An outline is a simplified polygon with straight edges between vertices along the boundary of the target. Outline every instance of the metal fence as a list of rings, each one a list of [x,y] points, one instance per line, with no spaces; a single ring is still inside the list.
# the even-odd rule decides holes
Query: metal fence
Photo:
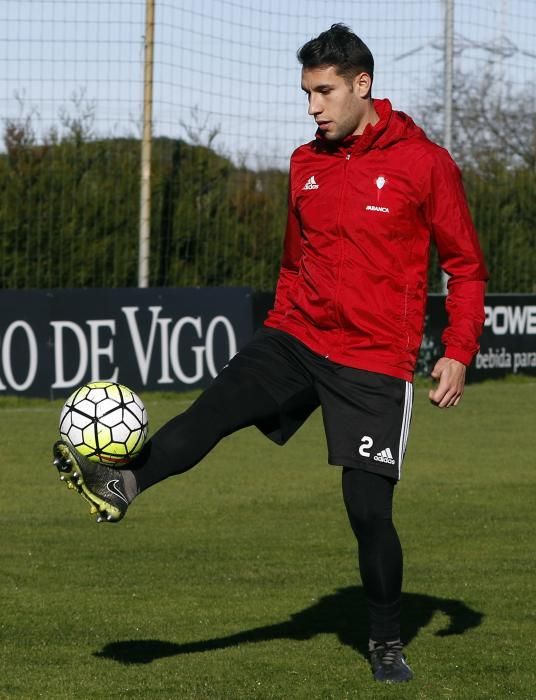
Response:
[[[350,0],[271,0],[155,0],[152,131],[153,135],[148,282],[152,286],[250,285],[258,289],[273,289],[278,269],[285,218],[288,157],[294,147],[312,138],[314,129],[301,94],[296,49],[338,20],[346,23],[367,42],[376,58],[374,96],[390,98],[396,108],[409,112],[437,141],[445,142],[462,167],[469,199],[491,271],[490,291],[536,292],[536,101],[535,70],[536,4],[531,0],[381,0],[357,2]],[[138,286],[139,247],[140,215],[141,148],[147,3],[143,0],[8,0],[0,4],[3,52],[0,58],[0,112],[2,116],[3,148],[0,154],[0,288]],[[440,277],[432,263],[432,289],[439,289]]]

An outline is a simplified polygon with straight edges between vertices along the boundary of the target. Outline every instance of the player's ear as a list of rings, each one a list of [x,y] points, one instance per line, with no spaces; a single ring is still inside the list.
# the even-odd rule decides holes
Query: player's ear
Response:
[[[355,93],[361,97],[364,98],[370,97],[370,95],[372,84],[372,79],[370,75],[365,72],[361,72],[356,75],[353,81],[353,88]]]

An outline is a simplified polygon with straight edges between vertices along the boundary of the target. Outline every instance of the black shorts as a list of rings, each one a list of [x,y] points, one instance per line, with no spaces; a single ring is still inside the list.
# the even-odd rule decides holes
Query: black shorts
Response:
[[[333,362],[311,351],[302,343],[290,335],[280,331],[264,327],[257,332],[254,337],[229,363],[216,380],[225,381],[225,375],[244,377],[247,373],[272,396],[279,409],[278,414],[256,423],[257,427],[274,442],[282,445],[289,439],[316,408],[321,405],[328,450],[329,464],[358,468],[399,479],[409,431],[413,399],[412,383],[383,374],[347,367]]]

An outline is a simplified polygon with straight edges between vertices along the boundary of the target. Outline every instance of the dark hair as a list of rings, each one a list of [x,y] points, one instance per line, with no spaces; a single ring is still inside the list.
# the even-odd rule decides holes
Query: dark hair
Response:
[[[373,79],[374,65],[374,60],[371,52],[364,42],[345,25],[341,23],[331,25],[330,29],[323,32],[317,37],[312,39],[302,46],[297,53],[297,58],[305,69],[331,65],[335,67],[338,74],[350,82],[359,72],[366,72]]]

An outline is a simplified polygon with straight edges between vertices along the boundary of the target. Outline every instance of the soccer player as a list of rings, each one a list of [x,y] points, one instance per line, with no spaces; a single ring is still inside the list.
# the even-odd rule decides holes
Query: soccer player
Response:
[[[373,57],[363,41],[342,24],[336,24],[299,49],[303,88],[317,128],[315,140],[298,148],[291,156],[287,227],[274,307],[262,327],[187,411],[173,418],[154,435],[127,471],[91,463],[60,441],[54,445],[55,462],[63,478],[90,502],[98,521],[119,521],[135,497],[155,483],[194,467],[224,436],[253,424],[279,444],[284,444],[319,405],[322,410],[330,464],[342,466],[342,493],[350,523],[358,542],[360,573],[368,604],[370,659],[375,680],[387,682],[408,681],[413,675],[405,659],[400,633],[400,612],[403,562],[400,542],[392,520],[393,491],[401,475],[412,410],[412,379],[423,330],[430,242],[434,240],[442,268],[449,276],[446,304],[449,323],[441,338],[445,348],[431,375],[438,383],[428,396],[439,409],[457,406],[463,394],[466,368],[476,353],[484,319],[483,302],[487,273],[465,197],[458,168],[444,149],[430,141],[406,114],[393,110],[388,99],[372,99]]]

